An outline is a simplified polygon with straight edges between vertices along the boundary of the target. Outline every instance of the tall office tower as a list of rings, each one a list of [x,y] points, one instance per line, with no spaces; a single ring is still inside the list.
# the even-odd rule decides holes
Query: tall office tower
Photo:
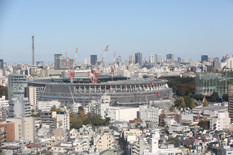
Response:
[[[204,61],[208,62],[208,55],[201,55],[201,63]]]
[[[156,55],[154,54],[149,54],[149,59],[150,63],[156,63]]]
[[[181,57],[178,57],[177,60],[178,63],[181,63],[182,60]]]
[[[213,60],[213,68],[220,68],[220,62],[218,57],[215,57]]]
[[[95,65],[95,64],[97,61],[97,55],[90,55],[91,63],[91,65]]]
[[[117,61],[118,66],[119,64],[120,63],[122,62],[122,57],[120,56],[118,56]]]
[[[166,56],[167,62],[169,62],[173,63],[174,61],[174,54],[167,54]]]
[[[228,104],[228,108],[229,116],[231,119],[231,123],[233,123],[233,85],[229,85],[228,88],[228,97],[229,95]]]
[[[162,63],[163,57],[163,55],[161,54],[157,54],[155,55],[156,59],[156,63]]]
[[[138,63],[140,67],[141,65],[142,67],[142,53],[138,52],[139,53],[135,53],[135,64]]]
[[[130,55],[129,58],[129,64],[135,64],[135,56]]]
[[[32,36],[32,65],[35,65],[35,61],[34,52],[34,36]]]
[[[43,67],[43,61],[37,61],[36,64],[38,67]]]
[[[67,66],[68,68],[67,63],[67,59],[65,58],[59,58],[56,60],[56,64],[55,69],[58,70],[65,69]],[[72,68],[73,67],[74,59],[71,58],[68,60],[69,68]]]
[[[0,59],[0,69],[4,69],[4,63],[3,59]]]
[[[25,75],[18,75],[12,74],[8,76],[8,99],[11,100],[13,99],[11,98],[16,98],[21,99],[25,97],[26,96],[27,80],[27,76]]]
[[[62,54],[54,54],[54,69],[57,69],[57,64],[56,60],[62,58]]]
[[[84,64],[87,65],[87,60],[88,59],[84,58]]]

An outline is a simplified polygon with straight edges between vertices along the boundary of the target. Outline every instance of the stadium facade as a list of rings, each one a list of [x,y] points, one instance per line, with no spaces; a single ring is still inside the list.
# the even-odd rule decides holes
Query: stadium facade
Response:
[[[159,92],[161,96],[164,100],[172,99],[172,88],[169,88],[167,84],[167,80],[161,79],[143,79],[127,80],[127,77],[114,77],[114,81],[111,81],[111,77],[99,77],[98,83],[91,83],[88,78],[79,79],[74,81],[74,83],[69,83],[69,80],[61,79],[39,79],[28,82],[28,86],[37,87],[39,91],[39,101],[47,101],[56,100],[60,101],[62,106],[70,107],[71,108],[73,104],[73,98],[75,103],[80,103],[84,106],[88,104],[92,100],[99,100],[107,91],[107,95],[111,96],[111,104],[118,102],[122,104],[126,103],[134,105],[142,103],[148,103],[152,100],[160,100],[156,94],[156,92]],[[154,83],[155,87],[153,88],[150,83],[151,80]],[[108,93],[108,88],[112,87],[110,91]]]

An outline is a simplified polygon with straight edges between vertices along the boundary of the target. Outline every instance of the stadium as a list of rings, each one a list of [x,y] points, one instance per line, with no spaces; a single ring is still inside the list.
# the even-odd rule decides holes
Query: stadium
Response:
[[[97,83],[91,83],[90,78],[85,78],[75,79],[71,84],[69,79],[36,79],[28,82],[28,86],[36,87],[38,91],[37,95],[40,101],[47,101],[56,100],[60,101],[62,106],[67,106],[65,107],[71,108],[74,102],[76,103],[80,103],[84,106],[93,100],[100,100],[101,96],[106,95],[111,96],[111,105],[115,102],[122,104],[133,106],[137,106],[141,104],[149,103],[149,101],[153,101],[160,100],[156,94],[156,92],[159,92],[161,96],[164,100],[170,100],[172,97],[172,88],[169,88],[167,84],[167,80],[161,79],[129,79],[126,77],[118,76],[114,76],[113,80],[109,77],[99,77]],[[151,84],[150,81],[152,81],[154,85],[154,88]]]

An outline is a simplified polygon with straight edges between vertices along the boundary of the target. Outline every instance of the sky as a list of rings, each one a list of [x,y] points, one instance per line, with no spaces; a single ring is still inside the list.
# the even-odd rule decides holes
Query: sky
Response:
[[[191,59],[196,60],[200,60],[202,55],[206,54],[210,57],[221,57],[227,54],[233,55],[233,0],[195,0],[191,1],[183,0],[144,0],[119,0],[115,1],[103,0],[69,0],[65,1],[57,0],[0,0],[0,58],[9,63],[16,62],[31,63],[31,47],[32,45],[31,36],[35,35],[35,61],[53,62],[54,58],[54,54],[65,54],[66,51],[69,57],[74,57],[76,47],[78,47],[77,62],[84,62],[84,58],[88,58],[92,54],[96,54],[99,61],[106,46],[109,45],[109,50],[106,54],[105,58],[105,62],[112,62],[115,50],[117,56],[121,55],[123,60],[129,60],[129,55],[133,55],[137,52],[143,52],[143,60],[147,53],[147,59],[148,61],[149,50],[151,54],[163,54],[163,57],[170,53],[174,54],[175,61],[179,57],[185,60]]]

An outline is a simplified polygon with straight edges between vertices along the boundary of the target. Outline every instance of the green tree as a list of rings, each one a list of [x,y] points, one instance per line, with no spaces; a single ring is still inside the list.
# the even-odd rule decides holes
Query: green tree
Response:
[[[88,118],[88,115],[84,113],[84,110],[83,110],[79,112],[79,118],[83,120],[83,121]]]
[[[78,109],[79,111],[83,111],[84,110],[82,106],[79,106]]]
[[[185,102],[184,97],[182,97],[180,98],[181,102],[181,107],[183,108],[187,107],[186,106]]]
[[[169,110],[171,112],[172,112],[174,108],[171,106]]]
[[[180,139],[171,137],[169,137],[167,141],[169,144],[174,144],[175,147],[179,147],[180,145],[180,141],[181,143]]]
[[[209,121],[199,121],[198,125],[204,129],[209,129]]]
[[[33,113],[36,111],[33,109],[30,111]]]
[[[56,106],[57,105],[54,105],[52,106],[50,111],[57,111],[58,110]]]
[[[179,90],[177,94],[179,96],[185,96],[186,94],[185,90]]]
[[[217,92],[213,92],[211,96],[212,100],[216,102],[219,97],[219,96]]]
[[[191,108],[192,102],[192,100],[190,96],[184,96],[184,99],[186,107],[187,107]]]
[[[223,98],[224,101],[228,101],[229,96],[227,95],[229,94],[223,94],[222,98]]]
[[[206,107],[204,106],[209,106],[209,105],[206,99],[205,100],[203,106]]]
[[[6,99],[8,99],[8,87],[6,87],[0,86],[0,97],[5,96],[6,96]]]
[[[195,104],[194,99],[191,99],[192,101],[190,108],[192,109],[196,107],[196,102]]]

